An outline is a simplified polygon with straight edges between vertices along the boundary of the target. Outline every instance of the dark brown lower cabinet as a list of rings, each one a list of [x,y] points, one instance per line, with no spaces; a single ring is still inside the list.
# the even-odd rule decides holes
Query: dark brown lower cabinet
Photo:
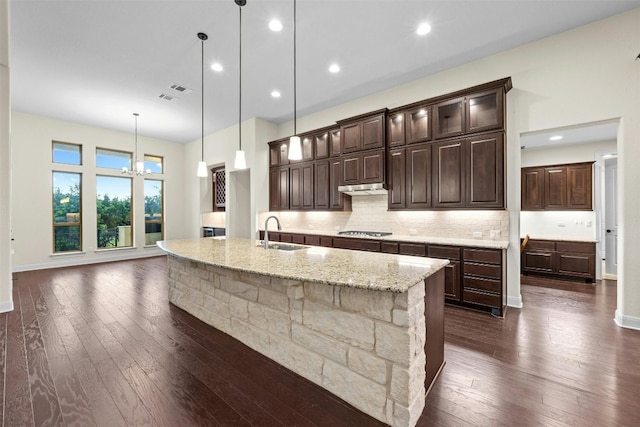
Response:
[[[388,253],[444,259],[448,259],[450,263],[444,269],[444,296],[447,303],[490,312],[494,315],[502,317],[506,306],[506,284],[504,250],[497,249],[451,246],[443,245],[345,237],[278,232],[269,232],[270,241],[289,242],[317,246]],[[570,271],[580,268],[584,257],[576,252],[567,252],[560,263],[563,270]],[[568,250],[583,250],[578,246],[566,246]],[[263,231],[260,231],[260,238],[263,239]]]
[[[526,275],[531,274],[536,275],[549,275],[573,279],[583,279],[588,282],[595,282],[595,242],[557,241],[530,239],[521,256],[521,272]]]

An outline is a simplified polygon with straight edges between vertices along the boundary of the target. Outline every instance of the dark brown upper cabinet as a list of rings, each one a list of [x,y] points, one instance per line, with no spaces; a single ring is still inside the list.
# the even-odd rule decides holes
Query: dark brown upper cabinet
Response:
[[[308,210],[314,208],[314,163],[303,163],[290,166],[289,183],[290,188],[289,193],[289,206],[291,210]]]
[[[269,209],[273,211],[288,210],[289,208],[289,167],[280,167],[270,168],[269,185],[269,201],[270,199]]]
[[[339,121],[341,133],[341,154],[371,149],[385,147],[385,131],[386,109]]]
[[[503,88],[497,88],[468,96],[465,98],[466,114],[466,127],[465,131],[468,133],[503,128],[504,124],[504,111]]]
[[[406,207],[409,209],[430,209],[432,205],[432,144],[418,144],[420,145],[408,146],[406,149],[406,196],[407,194]]]
[[[389,209],[402,209],[406,208],[406,180],[405,176],[406,172],[406,148],[396,148],[389,150],[387,163],[388,171],[388,205]]]
[[[593,177],[592,168],[593,162],[571,164],[549,165],[521,168],[521,210],[593,210],[592,199]]]
[[[462,97],[457,98],[441,102],[434,106],[434,130],[435,138],[438,139],[462,135],[465,131],[465,98]]]
[[[434,184],[433,203],[433,207],[440,208],[460,208],[465,206],[465,191],[464,187],[465,179],[465,139],[460,139],[451,141],[440,142],[433,144],[433,180]]]
[[[423,105],[409,110],[395,111],[388,114],[387,121],[387,146],[391,147],[428,141],[431,139],[431,107],[427,105]]]
[[[330,156],[333,157],[341,155],[341,132],[340,128],[336,128],[338,129],[333,129],[329,131],[330,147]]]
[[[269,142],[269,163],[270,167],[285,165],[289,165],[288,154],[288,145],[289,141],[288,138],[275,141]]]
[[[343,170],[343,185],[353,185],[371,183],[379,183],[385,181],[385,149],[369,150],[363,152],[351,154],[347,156],[342,156]]]
[[[315,159],[321,159],[328,158],[330,154],[329,149],[329,132],[322,132],[322,133],[314,135],[315,153]]]
[[[479,135],[467,139],[466,168],[466,207],[501,208],[505,205],[504,190],[505,186],[504,179],[504,135],[501,131],[495,133]]]
[[[288,162],[293,163],[306,162],[310,161],[314,159],[314,135],[307,134],[300,136],[301,140],[301,144],[302,158],[301,160],[291,160]],[[288,143],[287,145],[287,151],[288,149]]]

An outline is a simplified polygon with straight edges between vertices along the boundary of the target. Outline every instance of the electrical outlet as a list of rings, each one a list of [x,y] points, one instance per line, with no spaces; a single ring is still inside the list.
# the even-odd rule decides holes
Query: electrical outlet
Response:
[[[413,236],[417,235],[417,229],[409,229],[409,234]]]
[[[482,232],[480,231],[475,231],[477,232],[473,232],[473,238],[477,239],[481,239],[482,237]]]
[[[495,239],[499,238],[501,233],[500,230],[490,230],[490,237],[491,239]]]

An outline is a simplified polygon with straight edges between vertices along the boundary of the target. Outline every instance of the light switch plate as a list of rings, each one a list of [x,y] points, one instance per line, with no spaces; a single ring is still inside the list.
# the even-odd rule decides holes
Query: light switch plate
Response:
[[[475,231],[477,232],[473,232],[473,238],[478,239],[482,238],[482,232],[480,231]]]

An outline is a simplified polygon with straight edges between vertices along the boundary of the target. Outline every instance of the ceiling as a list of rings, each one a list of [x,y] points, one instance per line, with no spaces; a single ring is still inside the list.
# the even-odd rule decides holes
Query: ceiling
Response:
[[[205,135],[238,123],[238,46],[239,18],[238,7],[233,0],[102,0],[10,0],[10,57],[12,110],[131,133],[134,129],[133,111],[139,113],[138,134],[186,144],[201,135],[201,43],[196,33],[205,31],[210,39],[204,43],[205,67]],[[412,0],[301,0],[297,2],[297,117],[318,111],[585,24],[639,7],[640,0],[554,0],[446,1]],[[248,0],[242,11],[242,121],[256,116],[279,124],[293,119],[293,0]],[[268,30],[268,21],[278,17],[285,27],[279,33]],[[420,37],[415,30],[420,22],[429,22],[433,31]],[[175,83],[193,90],[188,95],[169,88]],[[224,66],[223,72],[213,72],[209,66],[216,61]],[[330,63],[339,63],[340,73],[328,73]],[[175,101],[160,99],[161,93],[177,97]],[[272,89],[281,91],[280,99],[271,98]]]
[[[526,150],[552,147],[564,145],[586,144],[589,143],[613,141],[617,141],[618,120],[594,123],[569,127],[559,128],[527,133],[520,136],[520,140],[521,148]]]

